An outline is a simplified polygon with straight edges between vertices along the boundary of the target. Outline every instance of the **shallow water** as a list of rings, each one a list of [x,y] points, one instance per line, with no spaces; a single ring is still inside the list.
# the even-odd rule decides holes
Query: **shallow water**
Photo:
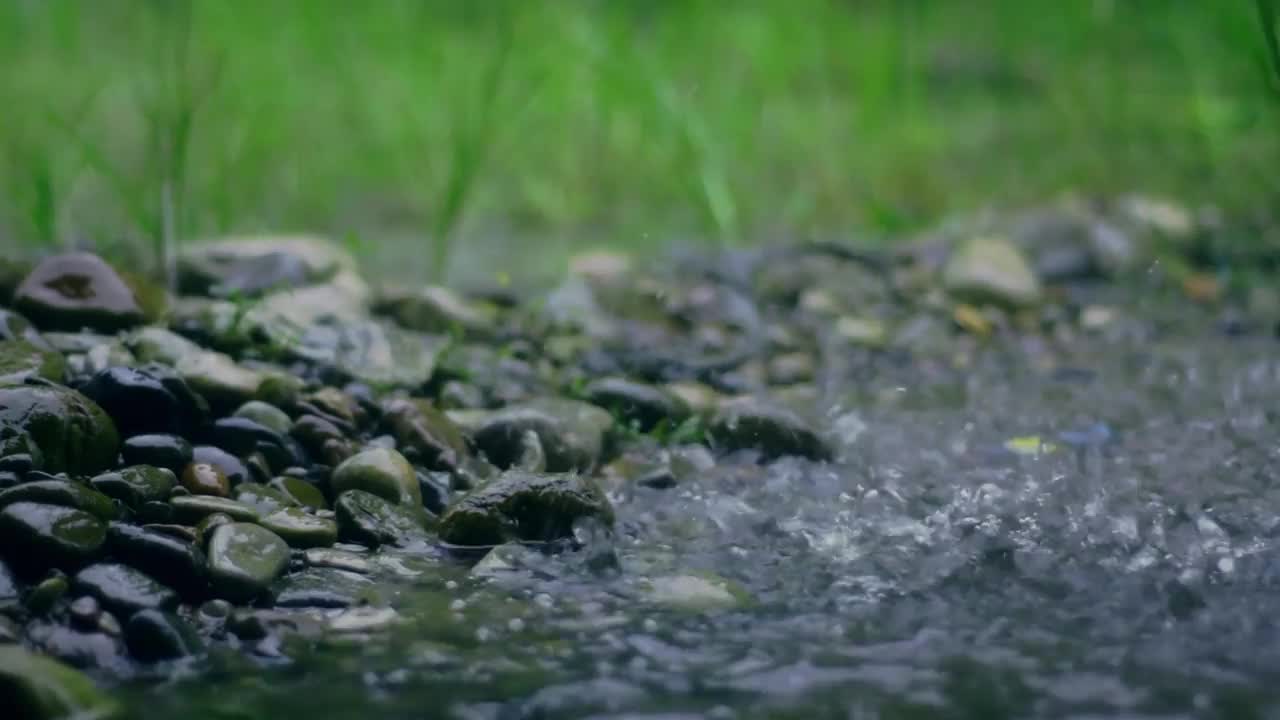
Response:
[[[388,630],[333,635],[280,648],[281,658],[216,653],[182,680],[133,682],[120,689],[138,718],[565,718],[1184,717],[1280,717],[1280,494],[1274,408],[1280,407],[1280,359],[1272,338],[1225,338],[1203,317],[1175,323],[1120,323],[1108,335],[1077,344],[1056,369],[1041,368],[1036,344],[1013,341],[983,353],[968,370],[884,358],[850,362],[814,413],[840,438],[842,461],[828,465],[786,459],[761,469],[745,458],[732,459],[672,489],[615,488],[620,527],[611,541],[584,527],[588,549],[559,555],[520,554],[516,568],[481,578],[438,556],[399,558],[387,586],[403,622]],[[640,591],[639,578],[712,571],[741,585],[752,599],[737,609],[701,612],[664,608]]]

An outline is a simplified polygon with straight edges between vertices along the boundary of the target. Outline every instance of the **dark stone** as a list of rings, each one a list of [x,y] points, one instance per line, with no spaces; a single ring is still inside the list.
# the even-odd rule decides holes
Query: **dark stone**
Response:
[[[369,600],[375,589],[373,581],[361,575],[331,568],[312,568],[286,576],[274,588],[275,606],[287,608],[345,608],[363,604]]]
[[[424,519],[421,508],[393,504],[376,495],[362,490],[350,490],[341,494],[334,504],[340,539],[373,547],[384,545],[403,545],[425,538]]]
[[[257,522],[261,515],[251,506],[231,499],[212,496],[191,496],[175,496],[169,503],[173,510],[175,519],[184,523],[196,523],[212,513],[225,513],[240,522]]]
[[[0,704],[6,716],[15,720],[106,720],[120,716],[120,706],[99,689],[89,677],[53,659],[31,653],[19,645],[0,645]]]
[[[107,521],[115,519],[118,513],[116,506],[108,496],[84,484],[68,480],[43,480],[32,482],[28,482],[0,492],[0,508],[19,502],[36,502],[72,508],[89,513],[101,520]]]
[[[162,365],[149,364],[138,368],[111,367],[97,374],[82,387],[82,392],[102,406],[115,421],[121,433],[126,437],[143,434],[172,433],[187,436],[199,427],[208,413],[208,405],[175,371]]]
[[[612,509],[604,494],[592,479],[574,474],[542,474],[519,471],[508,471],[489,483],[467,494],[454,503],[440,520],[440,539],[453,545],[476,546],[498,545],[511,540],[548,541],[572,537],[574,523],[582,518],[595,518],[612,527],[614,517]]]
[[[276,534],[260,526],[248,523],[234,523],[217,527],[213,532],[207,548],[210,583],[216,595],[235,602],[249,601],[263,594],[287,566],[290,556],[289,546]]]
[[[427,401],[419,399],[395,398],[387,402],[384,409],[383,424],[396,440],[397,446],[411,461],[433,470],[450,471],[458,467],[467,454],[467,447],[460,429],[446,416]]]
[[[21,593],[17,578],[13,574],[8,565],[0,560],[0,610],[19,601]]]
[[[614,421],[608,412],[591,404],[560,398],[547,397],[509,406],[493,413],[478,425],[472,435],[476,445],[492,463],[503,469],[514,467],[525,452],[524,434],[529,431],[536,435],[545,454],[546,470],[550,472],[588,471],[600,460],[607,434]]]
[[[146,609],[134,614],[125,626],[125,641],[131,656],[143,662],[154,662],[181,658],[202,653],[205,647],[196,631],[189,623],[172,613],[154,609]]]
[[[35,455],[30,452],[15,453],[6,455],[0,457],[0,472],[4,472],[13,473],[20,476],[35,471],[39,469],[38,464],[38,449]]]
[[[32,502],[17,502],[0,509],[0,551],[15,568],[42,571],[50,567],[74,569],[90,562],[101,554],[106,536],[106,524],[89,513],[71,508]]]
[[[331,466],[336,466],[356,452],[356,447],[344,434],[340,427],[329,419],[313,414],[309,414],[298,418],[291,430],[291,436],[313,457]]]
[[[622,378],[603,378],[588,383],[584,390],[585,397],[592,403],[610,411],[624,424],[637,426],[641,431],[649,431],[665,420],[676,425],[689,417],[690,409],[684,401],[675,395],[655,386]]]
[[[193,447],[181,436],[169,434],[142,434],[128,437],[122,445],[121,454],[126,465],[149,465],[169,469],[175,473],[180,472],[193,458]]]
[[[111,418],[93,401],[75,390],[50,384],[0,385],[0,439],[7,445],[12,442],[9,438],[26,435],[28,444],[35,444],[43,459],[41,467],[50,472],[67,472],[77,475],[90,475],[114,465],[119,447],[119,435]]]
[[[179,601],[176,593],[149,576],[127,565],[115,563],[100,563],[85,568],[74,577],[72,585],[77,592],[89,594],[96,598],[109,610],[124,619],[141,610],[154,609],[173,609]]]
[[[209,443],[239,457],[245,457],[256,452],[261,453],[272,470],[277,472],[295,463],[298,459],[292,449],[292,444],[285,436],[254,420],[244,417],[233,416],[216,420],[206,433],[206,438]]]
[[[176,479],[172,470],[146,465],[135,465],[118,471],[105,473],[92,478],[90,482],[95,489],[108,496],[116,499],[137,510],[149,503],[162,502],[168,498],[176,483]]]
[[[753,398],[742,398],[723,405],[712,418],[708,430],[714,444],[729,451],[752,450],[760,452],[764,461],[786,456],[798,456],[816,460],[830,460],[832,455],[831,450],[816,431],[790,410]]]
[[[204,594],[207,585],[205,556],[194,544],[180,540],[165,534],[122,523],[112,523],[108,533],[110,550],[116,558],[179,590],[186,596],[199,596]]]
[[[108,669],[119,669],[123,667],[123,647],[116,638],[102,632],[79,632],[63,626],[43,623],[28,628],[28,636],[34,646],[46,654],[58,659],[75,668],[87,670]]]
[[[429,511],[436,515],[443,513],[449,502],[451,480],[448,473],[437,473],[418,471],[417,475],[423,506]]]

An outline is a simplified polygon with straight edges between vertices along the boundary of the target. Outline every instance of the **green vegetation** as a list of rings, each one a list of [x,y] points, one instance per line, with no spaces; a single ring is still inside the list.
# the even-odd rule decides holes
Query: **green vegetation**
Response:
[[[740,242],[786,236],[916,228],[952,210],[1034,201],[1065,191],[1146,191],[1241,211],[1272,206],[1280,193],[1280,100],[1260,25],[1269,1],[783,0],[442,1],[238,0],[16,0],[0,4],[0,248],[92,241],[102,250],[160,262],[181,238],[232,231],[315,230],[358,239],[382,265],[408,273],[443,267],[458,239],[494,238],[509,265],[534,254],[511,238],[537,238],[544,258],[585,243],[641,248],[688,236]]]

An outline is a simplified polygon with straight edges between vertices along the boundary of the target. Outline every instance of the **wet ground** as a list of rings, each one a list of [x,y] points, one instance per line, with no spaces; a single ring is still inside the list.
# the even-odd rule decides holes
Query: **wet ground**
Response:
[[[273,659],[269,648],[201,657],[175,680],[137,680],[118,690],[137,718],[577,718],[1276,717],[1280,715],[1280,500],[1274,408],[1280,405],[1280,361],[1273,336],[1225,334],[1215,315],[1168,299],[1148,300],[1140,289],[1115,300],[1141,310],[1075,342],[1067,360],[1045,367],[1036,343],[1011,334],[994,339],[963,368],[904,360],[883,354],[850,354],[810,409],[838,444],[839,460],[829,464],[788,457],[764,466],[733,456],[664,490],[618,483],[610,490],[619,522],[612,539],[583,526],[584,549],[553,555],[530,549],[480,573],[440,554],[391,552],[380,579],[401,621],[387,627],[371,614],[369,631],[294,640]],[[664,574],[687,578],[711,571],[741,587],[709,593],[697,610],[660,603],[636,579]]]

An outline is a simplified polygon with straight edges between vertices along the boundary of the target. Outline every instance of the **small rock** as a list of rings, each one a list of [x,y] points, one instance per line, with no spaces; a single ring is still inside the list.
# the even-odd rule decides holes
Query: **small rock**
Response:
[[[305,551],[304,557],[308,566],[330,568],[341,570],[354,573],[365,574],[372,572],[372,565],[367,558],[359,554],[334,548],[313,548]]]
[[[717,445],[731,451],[750,449],[760,451],[766,461],[791,454],[816,460],[830,460],[831,452],[818,433],[791,411],[753,398],[742,398],[724,403],[711,420],[709,428],[710,436]]]
[[[290,547],[298,548],[327,547],[337,542],[338,528],[334,520],[323,518],[308,514],[299,508],[284,508],[262,518],[261,525],[282,537]]]
[[[328,509],[328,504],[319,488],[303,479],[295,477],[282,476],[274,478],[267,486],[299,505],[318,510]]]
[[[0,340],[0,383],[21,383],[30,378],[41,378],[55,382],[61,382],[66,372],[66,363],[61,353],[48,349],[43,349],[25,340]]]
[[[687,404],[679,397],[662,388],[622,378],[603,378],[588,383],[584,390],[585,397],[593,404],[611,411],[625,424],[634,424],[642,431],[648,431],[664,421],[677,425],[689,416],[690,410]]]
[[[529,430],[536,434],[545,453],[547,470],[553,472],[588,471],[597,464],[603,452],[605,438],[613,423],[613,418],[608,412],[594,405],[561,398],[543,398],[509,406],[491,414],[478,425],[472,434],[477,446],[491,462],[501,468],[513,467],[523,453],[523,434]]]
[[[288,495],[270,486],[256,483],[244,483],[237,488],[235,499],[239,502],[253,508],[261,517],[282,509],[294,506],[298,504]]]
[[[0,611],[9,606],[16,603],[20,598],[20,588],[17,580],[14,576],[8,565],[0,560]]]
[[[276,607],[346,608],[372,601],[376,595],[376,587],[372,580],[359,574],[331,568],[313,568],[300,572],[291,574],[278,583],[274,591]]]
[[[102,609],[97,599],[90,595],[84,595],[73,601],[68,607],[68,612],[72,625],[83,631],[92,631],[97,629],[102,615]]]
[[[101,520],[108,521],[115,519],[117,514],[116,507],[109,497],[81,483],[67,480],[42,480],[25,483],[0,492],[0,508],[23,501],[49,504],[72,508],[89,513]]]
[[[582,518],[596,518],[611,527],[613,523],[613,511],[604,494],[592,479],[572,474],[556,475],[508,471],[489,483],[467,494],[455,502],[440,520],[440,539],[450,544],[468,546],[497,545],[510,540],[547,541],[572,537],[574,523]]]
[[[419,464],[435,470],[450,471],[456,469],[467,455],[467,447],[461,431],[448,417],[429,402],[421,399],[395,398],[385,404],[382,422],[395,439],[398,447]]]
[[[251,420],[281,435],[288,435],[293,423],[291,418],[284,411],[273,405],[257,400],[250,400],[235,411],[234,416]]]
[[[147,609],[136,613],[130,619],[124,629],[126,645],[131,655],[142,662],[152,662],[175,659],[200,654],[204,649],[203,643],[194,628],[184,620],[170,612],[166,612],[156,609]]]
[[[97,403],[112,417],[120,431],[126,437],[143,434],[166,433],[189,434],[202,423],[208,412],[207,405],[173,369],[152,364],[139,367],[112,367],[99,372],[82,387],[82,392]]]
[[[166,501],[177,482],[174,472],[168,469],[146,465],[136,465],[93,477],[90,482],[94,489],[131,507],[137,509],[148,503]]]
[[[191,463],[184,469],[181,479],[181,485],[193,495],[207,495],[221,497],[227,497],[230,492],[230,484],[226,476],[216,467],[207,463]]]
[[[42,580],[31,588],[25,599],[25,606],[30,613],[37,616],[42,616],[51,612],[54,607],[67,593],[69,589],[69,582],[63,574],[56,573]]]
[[[374,311],[392,318],[399,325],[409,329],[430,333],[445,334],[460,333],[468,337],[484,337],[490,333],[495,315],[489,307],[467,301],[446,287],[429,285],[416,288],[410,292],[398,291],[384,292],[374,305]]]
[[[43,468],[50,473],[67,472],[74,475],[91,475],[114,465],[119,446],[119,436],[113,421],[97,404],[77,391],[59,385],[0,385],[0,436],[25,435],[38,447],[43,459]]]
[[[193,460],[193,446],[180,436],[167,434],[142,434],[126,438],[121,448],[121,455],[127,465],[149,465],[167,469],[175,473],[180,472]]]
[[[190,523],[198,522],[208,515],[215,513],[225,513],[239,522],[246,523],[257,522],[260,516],[255,509],[243,503],[234,500],[212,496],[198,496],[193,495],[173,497],[170,502],[175,517],[179,522]]]
[[[1038,279],[1016,247],[1005,239],[994,237],[979,237],[964,243],[955,249],[944,270],[943,279],[946,290],[959,300],[976,304],[993,304],[1013,308],[1033,306],[1041,300],[1041,289]]]
[[[99,257],[88,253],[70,253],[46,258],[31,271],[15,291],[12,306],[42,329],[76,331],[85,328],[106,332],[113,332],[156,320],[164,310],[164,293],[135,279],[128,280]]]
[[[123,523],[112,523],[108,531],[109,547],[115,558],[179,590],[185,595],[198,595],[204,590],[206,583],[206,564],[204,554],[191,543],[154,531]]]
[[[359,453],[346,460],[334,470],[330,483],[333,494],[340,494],[349,490],[363,490],[394,503],[420,508],[422,501],[416,475],[412,465],[397,451],[385,448],[373,448]]]
[[[178,597],[174,592],[149,576],[129,566],[116,563],[100,563],[85,568],[74,577],[72,585],[75,590],[95,597],[109,610],[124,619],[141,610],[154,609],[173,609],[178,604]]]
[[[249,601],[262,594],[284,570],[290,557],[289,547],[281,538],[269,530],[254,524],[241,522],[218,527],[214,532],[207,549],[210,582],[216,594],[234,602]]]
[[[372,547],[383,545],[402,545],[422,539],[425,535],[424,520],[421,509],[415,506],[395,505],[377,495],[359,489],[343,492],[334,504],[340,539],[345,541],[357,543]]]
[[[213,466],[223,474],[233,488],[251,479],[250,470],[240,458],[218,447],[207,445],[198,445],[193,448],[192,460],[196,463],[203,463]]]
[[[106,535],[107,524],[87,512],[71,508],[32,502],[17,502],[0,509],[0,551],[13,566],[37,570],[53,567],[72,569],[88,563],[101,554]]]
[[[2,645],[0,649],[0,705],[14,718],[25,720],[68,720],[73,718],[87,720],[106,720],[121,716],[121,711],[116,702],[98,690],[93,681],[79,672],[55,660],[30,653],[19,645]]]

